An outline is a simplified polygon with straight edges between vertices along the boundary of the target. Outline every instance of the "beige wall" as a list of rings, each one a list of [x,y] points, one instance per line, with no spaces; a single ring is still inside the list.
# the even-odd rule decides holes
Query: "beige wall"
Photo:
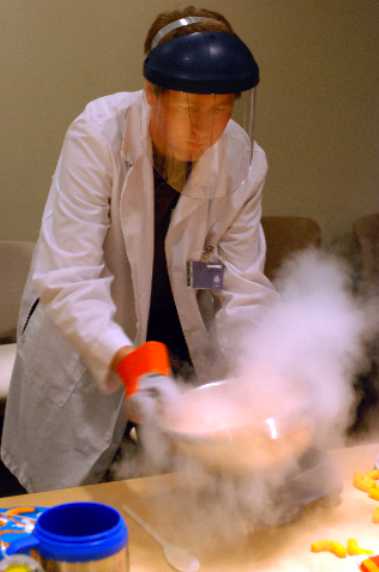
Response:
[[[337,238],[350,231],[352,221],[358,216],[379,210],[378,61],[379,43],[378,36],[379,0],[206,0],[192,3],[222,10],[254,52],[261,66],[262,78],[258,96],[257,138],[269,154],[270,172],[266,187],[264,206],[265,214],[295,214],[315,217],[321,223],[326,238]],[[115,91],[138,89],[141,85],[142,50],[144,33],[155,14],[162,9],[175,7],[176,1],[148,0],[0,0],[0,62],[1,76],[0,107],[1,127],[0,150],[0,182],[1,186],[0,239],[36,239],[41,213],[63,136],[68,124],[90,99]]]

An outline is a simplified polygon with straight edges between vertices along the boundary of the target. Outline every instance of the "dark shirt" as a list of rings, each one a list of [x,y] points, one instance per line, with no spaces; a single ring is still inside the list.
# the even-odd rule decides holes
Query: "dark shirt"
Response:
[[[165,253],[165,240],[172,213],[181,195],[163,179],[158,172],[154,169],[154,257],[150,311],[148,324],[147,339],[163,342],[167,345],[172,361],[180,360],[192,364],[179,319],[170,284]]]

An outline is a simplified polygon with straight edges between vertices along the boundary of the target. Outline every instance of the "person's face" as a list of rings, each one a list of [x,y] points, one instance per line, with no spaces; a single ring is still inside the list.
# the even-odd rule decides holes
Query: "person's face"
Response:
[[[154,144],[162,155],[184,161],[196,161],[210,146],[216,142],[223,132],[232,114],[235,94],[195,94],[170,90],[166,90],[156,94],[151,84],[147,84],[145,88],[147,98],[151,108],[150,133]]]

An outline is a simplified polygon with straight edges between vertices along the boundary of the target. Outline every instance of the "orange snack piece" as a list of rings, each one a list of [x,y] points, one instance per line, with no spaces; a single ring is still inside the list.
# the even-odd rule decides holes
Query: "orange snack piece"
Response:
[[[372,522],[379,524],[379,507],[376,507],[372,515]]]
[[[19,506],[21,507],[16,507],[8,510],[7,509],[6,514],[9,518],[9,516],[13,516],[21,514],[26,513],[34,512],[35,508],[36,507],[24,506],[25,507]]]
[[[375,470],[368,471],[366,474],[366,476],[374,480],[379,480],[379,469],[373,469]]]
[[[340,558],[345,558],[347,554],[346,548],[340,542],[332,540],[327,540],[323,540],[317,541],[311,544],[311,551],[315,553],[324,552],[331,552],[336,556]]]
[[[360,566],[360,570],[363,572],[379,572],[379,556],[375,556],[367,559],[362,562]]]
[[[2,529],[4,530],[0,530],[0,536],[7,534],[24,534],[25,532],[26,531],[19,529],[21,530],[9,529]]]

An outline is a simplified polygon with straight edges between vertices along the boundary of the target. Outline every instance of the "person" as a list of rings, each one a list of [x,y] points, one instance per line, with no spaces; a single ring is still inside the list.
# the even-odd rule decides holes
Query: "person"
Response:
[[[146,370],[150,367],[145,342],[163,343],[168,349],[174,374],[206,381],[218,366],[234,356],[245,327],[251,327],[277,293],[264,275],[265,241],[261,223],[261,196],[268,166],[264,152],[252,138],[254,92],[259,80],[259,69],[254,57],[223,16],[216,12],[191,7],[158,15],[147,34],[144,67],[145,89],[131,93],[118,93],[90,102],[67,131],[43,214],[42,223],[20,309],[17,354],[6,409],[1,452],[3,461],[28,491],[40,491],[102,481],[123,439],[127,422],[123,381],[126,382],[125,366],[133,355],[141,355]],[[244,130],[233,116],[236,109],[242,110],[245,100],[248,120]]]

